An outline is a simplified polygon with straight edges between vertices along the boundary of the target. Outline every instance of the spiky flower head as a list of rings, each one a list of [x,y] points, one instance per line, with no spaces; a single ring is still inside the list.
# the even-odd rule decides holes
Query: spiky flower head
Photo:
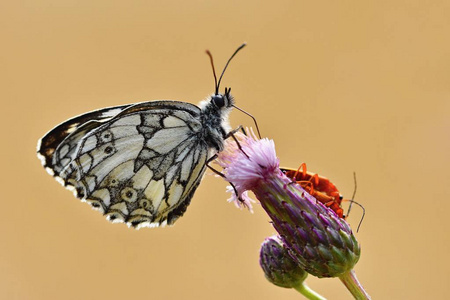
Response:
[[[306,278],[308,273],[302,269],[298,263],[288,254],[288,249],[284,246],[280,236],[275,235],[268,238],[262,243],[260,251],[260,264],[268,281],[278,286],[288,288],[293,288],[301,285]]]
[[[227,139],[225,151],[219,153],[218,162],[222,167],[227,180],[234,185],[238,194],[233,196],[235,201],[247,202],[247,197],[244,192],[249,190],[253,192],[273,222],[274,227],[280,235],[291,256],[295,259],[304,270],[317,277],[337,277],[350,271],[358,261],[360,254],[360,247],[350,228],[346,221],[338,217],[335,212],[325,206],[310,195],[300,186],[293,182],[279,170],[279,161],[276,155],[274,141],[266,139],[258,140],[252,133],[249,137],[242,134],[236,134],[241,149],[231,139]]]

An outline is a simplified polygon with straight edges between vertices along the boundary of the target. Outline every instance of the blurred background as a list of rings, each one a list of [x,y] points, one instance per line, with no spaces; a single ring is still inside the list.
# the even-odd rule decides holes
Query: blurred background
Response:
[[[45,172],[35,154],[37,140],[53,127],[66,119],[98,108],[156,99],[177,99],[195,104],[213,92],[214,83],[206,49],[213,53],[217,69],[221,69],[234,50],[244,41],[249,44],[231,64],[222,82],[222,87],[231,86],[238,106],[252,113],[258,120],[263,136],[274,139],[281,165],[295,168],[305,161],[309,170],[330,178],[345,197],[351,197],[354,188],[353,171],[357,173],[358,189],[355,199],[365,207],[367,214],[357,237],[362,247],[362,256],[355,268],[358,278],[374,299],[444,299],[448,294],[450,237],[448,224],[450,147],[450,5],[448,1],[280,1],[274,2],[252,1],[47,1],[3,1],[0,5],[1,55],[0,59],[2,151],[0,237],[0,299],[9,299],[301,299],[297,291],[275,287],[267,282],[258,264],[259,247],[264,238],[275,233],[262,208],[257,206],[253,215],[227,202],[226,182],[213,176],[205,177],[184,217],[171,228],[132,230],[121,224],[110,224],[98,213],[76,199]],[[351,295],[338,279],[318,279],[310,276],[307,283],[328,299],[351,299]],[[235,110],[230,117],[232,125],[252,126],[251,119]],[[348,221],[355,230],[361,216],[361,210],[355,206]]]

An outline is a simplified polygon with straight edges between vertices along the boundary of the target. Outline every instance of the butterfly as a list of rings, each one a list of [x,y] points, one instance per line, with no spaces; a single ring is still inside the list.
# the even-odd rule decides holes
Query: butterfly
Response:
[[[68,120],[52,129],[38,142],[37,153],[47,171],[64,186],[73,191],[74,195],[105,215],[109,221],[126,223],[130,227],[137,228],[171,225],[184,214],[204,174],[209,161],[215,158],[215,154],[223,150],[224,142],[231,131],[227,118],[234,104],[234,99],[230,92],[231,88],[225,88],[225,93],[219,93],[220,82],[227,67],[231,60],[246,44],[242,44],[232,55],[225,66],[218,83],[211,54],[207,51],[211,61],[215,82],[215,93],[198,106],[180,101],[152,101],[106,108],[86,113]]]

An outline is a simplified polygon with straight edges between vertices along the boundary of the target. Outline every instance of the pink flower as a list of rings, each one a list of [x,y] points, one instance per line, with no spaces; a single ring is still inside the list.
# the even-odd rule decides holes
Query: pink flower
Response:
[[[224,151],[220,152],[216,161],[223,169],[227,180],[235,186],[236,192],[232,186],[227,186],[227,192],[233,193],[231,197],[228,201],[233,202],[239,208],[246,207],[252,212],[252,203],[256,202],[249,197],[247,191],[251,191],[259,185],[261,181],[266,179],[274,173],[281,173],[279,169],[279,161],[276,155],[274,141],[266,138],[258,140],[252,129],[249,129],[250,137],[238,132],[234,134],[238,140],[242,150],[240,150],[236,142],[231,138],[227,139],[225,143],[225,147]]]
[[[240,146],[240,149],[232,137],[226,140],[225,150],[218,155],[218,163],[222,168],[226,179],[235,187],[237,194],[233,196],[233,200],[241,206],[249,206],[246,191],[252,191],[264,209],[272,220],[272,224],[279,234],[288,249],[290,254],[304,270],[318,277],[335,277],[350,271],[359,259],[360,251],[359,245],[346,221],[338,217],[335,212],[325,206],[310,195],[300,186],[284,175],[279,168],[279,161],[276,155],[274,141],[266,138],[258,140],[251,130],[249,137],[239,133],[235,134]]]
[[[267,139],[258,140],[252,130],[249,137],[236,132],[235,136],[239,145],[231,138],[226,140],[225,150],[218,155],[218,164],[222,167],[225,178],[233,185],[228,190],[233,192],[232,200],[239,207],[247,207],[251,209],[250,198],[246,195],[247,191],[253,192],[263,208],[272,220],[273,225],[280,237],[280,244],[287,255],[292,258],[292,264],[287,264],[286,256],[282,256],[279,248],[275,249],[273,243],[263,243],[262,253],[265,259],[270,255],[270,260],[264,259],[262,266],[264,271],[275,284],[284,285],[286,279],[284,275],[291,271],[293,265],[297,264],[303,270],[317,277],[339,277],[356,299],[371,299],[359,283],[352,269],[359,259],[360,255],[360,246],[348,224],[333,211],[308,194],[301,186],[284,175],[279,168],[279,161],[276,155],[274,141]],[[303,288],[303,292],[312,295],[312,291],[307,291]],[[315,295],[308,298],[315,299],[320,299]],[[283,282],[278,282],[281,277]]]

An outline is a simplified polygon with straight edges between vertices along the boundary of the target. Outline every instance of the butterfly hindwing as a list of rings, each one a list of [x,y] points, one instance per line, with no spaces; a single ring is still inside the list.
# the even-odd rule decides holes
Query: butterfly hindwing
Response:
[[[123,106],[112,107],[94,111],[78,116],[68,120],[57,126],[45,135],[38,143],[38,155],[46,169],[53,175],[58,175],[58,167],[54,166],[55,155],[64,156],[70,155],[71,150],[73,151],[77,141],[85,134],[94,128],[98,126],[103,122],[109,120],[131,105],[125,105]],[[66,139],[65,144],[67,144],[66,148],[60,147],[60,153],[55,153],[56,148]]]
[[[152,101],[129,106],[123,106],[116,109],[117,115],[97,119],[77,124],[52,151],[51,164],[45,154],[48,149],[40,150],[47,164],[63,182],[65,186],[74,187],[77,197],[81,198],[106,215],[109,220],[123,222],[135,227],[164,225],[174,223],[176,219],[184,213],[204,173],[208,156],[208,145],[198,137],[202,129],[199,107],[188,103],[172,101]],[[51,131],[43,140],[43,144],[49,145],[47,136],[52,135]],[[81,115],[80,120],[86,120]]]

